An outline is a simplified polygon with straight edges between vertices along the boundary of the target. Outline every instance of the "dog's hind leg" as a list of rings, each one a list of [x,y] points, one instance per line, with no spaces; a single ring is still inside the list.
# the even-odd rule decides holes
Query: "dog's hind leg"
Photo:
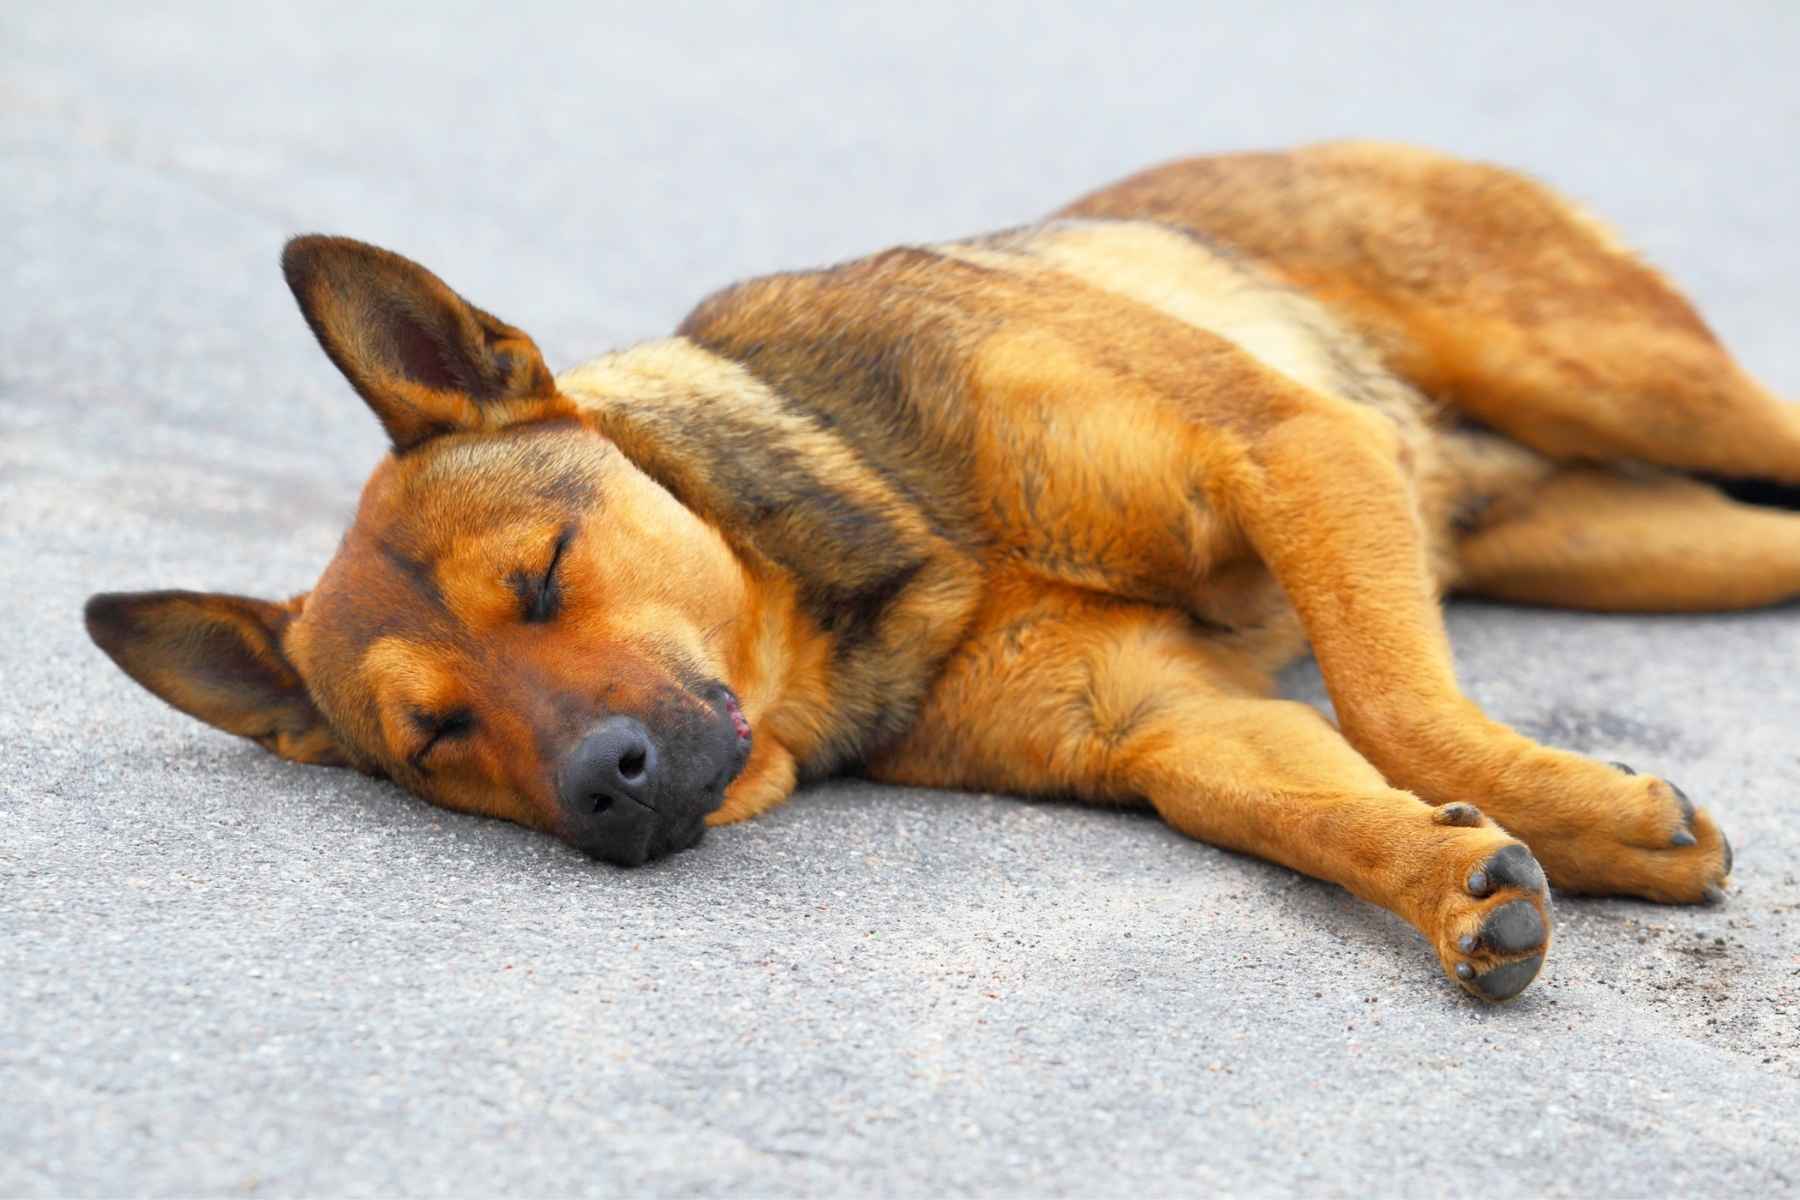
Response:
[[[1560,311],[1539,321],[1523,317],[1469,322],[1436,336],[1438,380],[1424,380],[1429,392],[1518,441],[1560,461],[1639,461],[1727,478],[1800,485],[1800,406],[1778,398],[1745,372],[1672,288],[1632,259],[1620,259],[1618,271],[1641,273],[1643,288],[1660,287],[1662,304],[1653,305],[1633,294],[1590,312]]]
[[[953,656],[908,739],[870,765],[873,776],[893,782],[1078,797],[1099,802],[1151,804],[1170,825],[1200,840],[1262,857],[1337,884],[1400,915],[1427,936],[1449,978],[1476,995],[1495,1000],[1517,995],[1536,975],[1549,941],[1550,915],[1543,874],[1526,847],[1467,803],[1434,808],[1391,786],[1314,708],[1268,697],[1259,673],[1175,611],[1033,588],[996,615]]]
[[[1640,460],[1674,468],[1800,485],[1800,407],[1773,396],[1734,361],[1685,296],[1598,220],[1553,189],[1517,172],[1412,147],[1364,142],[1313,146],[1288,154],[1242,154],[1190,160],[1156,168],[1086,197],[1063,215],[1162,219],[1229,243],[1345,316],[1375,346],[1389,368],[1429,395],[1557,460]]]
[[[1526,494],[1498,503],[1458,545],[1459,590],[1508,601],[1605,611],[1673,612],[1744,609],[1800,598],[1800,515],[1737,503],[1706,483],[1645,468],[1629,471],[1565,467]]]

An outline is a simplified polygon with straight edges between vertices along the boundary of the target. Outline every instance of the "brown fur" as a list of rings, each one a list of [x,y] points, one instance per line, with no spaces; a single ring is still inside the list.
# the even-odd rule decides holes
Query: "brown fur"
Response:
[[[567,834],[556,764],[600,715],[622,712],[669,724],[701,719],[708,680],[729,684],[754,730],[753,750],[711,821],[741,820],[782,801],[800,780],[858,765],[880,780],[1147,805],[1193,836],[1286,863],[1388,907],[1424,931],[1452,980],[1491,1000],[1516,995],[1534,976],[1550,939],[1545,883],[1684,903],[1719,897],[1731,854],[1715,822],[1664,781],[1538,745],[1487,718],[1457,689],[1437,604],[1444,590],[1608,610],[1740,607],[1800,595],[1800,517],[1742,506],[1671,468],[1800,482],[1800,422],[1735,366],[1685,300],[1588,215],[1522,176],[1406,147],[1351,144],[1176,162],[1092,194],[1041,226],[740,284],[705,300],[671,337],[551,377],[532,343],[399,256],[339,239],[297,239],[283,263],[321,344],[385,423],[396,450],[371,479],[352,530],[314,590],[285,604],[180,593],[95,597],[89,629],[129,674],[180,709],[302,761],[355,763],[440,803]],[[1271,672],[1312,643],[1340,722],[1271,696]]]

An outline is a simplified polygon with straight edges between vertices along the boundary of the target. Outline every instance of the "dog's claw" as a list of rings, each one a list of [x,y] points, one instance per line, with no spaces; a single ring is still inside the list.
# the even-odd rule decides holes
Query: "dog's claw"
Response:
[[[1624,762],[1613,761],[1608,764],[1623,774],[1630,776],[1639,774],[1634,768]]]
[[[1437,809],[1434,814],[1434,822],[1439,825],[1461,827],[1477,827],[1483,824],[1484,820],[1482,813],[1475,805],[1464,803],[1452,803]]]
[[[1673,835],[1670,841],[1671,847],[1685,847],[1697,844],[1697,840],[1693,833],[1684,828]]]
[[[1472,965],[1466,962],[1459,962],[1455,968],[1455,972],[1460,979],[1466,982],[1474,979],[1475,975],[1475,971]]]
[[[1681,810],[1684,827],[1691,824],[1695,816],[1695,806],[1687,795],[1678,785],[1665,780],[1664,781],[1676,798]]]

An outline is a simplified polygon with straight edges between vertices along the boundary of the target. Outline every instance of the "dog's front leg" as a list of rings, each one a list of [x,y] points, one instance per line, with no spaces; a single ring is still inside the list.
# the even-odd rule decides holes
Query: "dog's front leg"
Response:
[[[1179,613],[1059,590],[1022,586],[1018,605],[998,613],[953,655],[909,737],[870,765],[874,777],[901,783],[1075,796],[1099,802],[1151,804],[1171,826],[1195,838],[1274,861],[1331,882],[1394,912],[1426,934],[1450,979],[1485,999],[1506,999],[1527,987],[1548,949],[1550,915],[1543,874],[1524,845],[1468,804],[1434,808],[1389,783],[1311,706],[1264,697],[1267,681],[1220,641],[1201,634]]]
[[[1668,783],[1537,744],[1485,716],[1457,687],[1417,514],[1400,464],[1401,448],[1391,429],[1365,409],[1322,397],[1298,405],[1245,440],[1242,457],[1212,485],[1214,503],[1234,515],[1301,615],[1346,737],[1392,782],[1435,804],[1469,801],[1528,843],[1558,887],[1585,892],[1631,894],[1668,902],[1692,902],[1715,897],[1730,866],[1730,850],[1716,824]]]
[[[792,794],[797,782],[797,767],[793,754],[765,728],[755,736],[750,757],[744,769],[726,790],[724,802],[720,809],[707,817],[707,825],[718,826],[749,819],[783,802]]]

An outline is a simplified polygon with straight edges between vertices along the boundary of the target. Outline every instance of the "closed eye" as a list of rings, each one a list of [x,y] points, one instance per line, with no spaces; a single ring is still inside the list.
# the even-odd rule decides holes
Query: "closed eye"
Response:
[[[459,709],[442,715],[437,715],[416,711],[412,715],[414,725],[424,732],[426,739],[407,760],[415,770],[426,771],[425,761],[435,747],[447,740],[457,740],[468,736],[474,729],[475,721],[472,713],[466,709]]]
[[[516,571],[508,578],[511,586],[520,599],[523,610],[523,620],[528,623],[543,623],[552,620],[560,610],[562,603],[562,594],[557,573],[574,534],[573,528],[564,528],[554,546],[549,564],[541,576],[534,577],[523,571]]]

